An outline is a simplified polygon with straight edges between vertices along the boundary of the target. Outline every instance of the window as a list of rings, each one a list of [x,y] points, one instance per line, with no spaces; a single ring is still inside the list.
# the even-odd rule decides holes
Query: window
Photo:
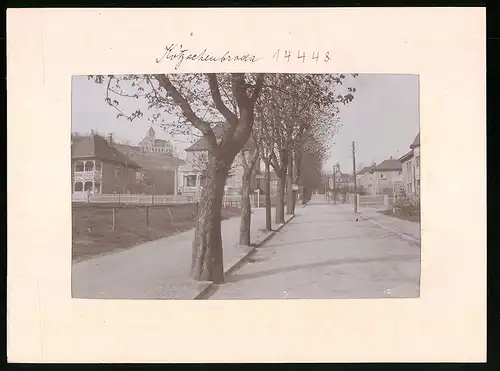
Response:
[[[380,179],[385,179],[385,174],[383,173],[380,174]]]
[[[136,171],[135,175],[136,179],[137,180],[141,180],[142,178],[142,173],[140,171]]]
[[[411,193],[411,183],[408,183],[407,186],[407,192],[410,193]]]
[[[82,161],[78,161],[76,162],[75,163],[75,172],[79,172],[84,171],[84,163]]]
[[[417,156],[416,159],[416,166],[419,167],[420,165],[420,156]]]
[[[102,170],[102,165],[101,161],[97,160],[95,162],[95,171],[101,172]]]
[[[188,175],[184,177],[184,183],[186,187],[195,187],[196,185],[196,175]]]
[[[402,175],[402,170],[398,170],[398,175]]]
[[[93,171],[94,169],[94,162],[92,161],[86,161],[85,164],[85,171]]]
[[[411,161],[408,161],[406,165],[407,167],[407,171],[408,173],[411,172]]]
[[[93,189],[93,183],[90,181],[86,181],[88,182],[85,182],[84,190],[87,191],[92,191]]]
[[[94,185],[95,194],[96,193],[100,193],[100,190],[101,184],[98,182],[97,181]]]
[[[117,179],[120,175],[120,170],[119,166],[116,166],[115,169],[115,176]]]
[[[81,192],[83,189],[83,183],[81,182],[76,182],[74,185],[74,191],[77,192]],[[82,165],[83,167],[83,162]]]

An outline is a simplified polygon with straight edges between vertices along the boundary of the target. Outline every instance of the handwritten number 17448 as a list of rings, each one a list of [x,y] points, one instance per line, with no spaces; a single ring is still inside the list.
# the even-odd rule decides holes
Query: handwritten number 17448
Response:
[[[331,61],[330,50],[322,53],[313,51],[309,53],[299,50],[294,51],[289,49],[285,50],[277,49],[273,56],[273,60],[277,62],[283,61],[286,63],[290,63],[295,60],[301,63],[305,63],[308,59],[315,63],[321,62],[325,63]]]

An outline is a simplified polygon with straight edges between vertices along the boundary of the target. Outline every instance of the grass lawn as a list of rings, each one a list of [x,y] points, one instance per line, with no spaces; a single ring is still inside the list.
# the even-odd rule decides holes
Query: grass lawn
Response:
[[[194,228],[196,216],[196,204],[187,204],[183,205],[174,205],[149,207],[149,226],[146,222],[146,206],[120,206],[115,209],[115,231],[112,230],[112,207],[108,205],[73,205],[72,210],[73,225],[72,232],[72,257],[73,261],[85,260],[93,256],[128,248],[144,242],[158,239],[169,236]],[[240,209],[235,207],[223,208],[223,220],[240,215]]]
[[[380,211],[379,212],[385,215],[397,218],[404,220],[413,222],[418,223],[420,223],[420,215],[411,215],[393,214],[393,213],[391,209],[388,210]]]

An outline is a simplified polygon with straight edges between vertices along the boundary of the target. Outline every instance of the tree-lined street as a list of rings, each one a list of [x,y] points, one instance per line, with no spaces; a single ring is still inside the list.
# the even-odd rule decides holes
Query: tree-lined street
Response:
[[[328,204],[321,195],[315,195],[307,207],[298,209],[296,217],[268,242],[247,259],[246,263],[226,277],[224,284],[217,286],[205,295],[204,299],[315,299],[409,298],[419,297],[420,263],[420,248],[419,243],[407,240],[392,231],[354,214],[351,205],[336,205]]]

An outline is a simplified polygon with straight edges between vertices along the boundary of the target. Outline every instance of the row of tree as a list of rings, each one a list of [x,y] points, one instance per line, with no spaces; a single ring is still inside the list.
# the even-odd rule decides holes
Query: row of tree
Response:
[[[144,112],[139,108],[127,112],[121,103],[123,99],[145,100],[147,104],[150,120],[161,125],[173,135],[191,133],[193,129],[202,135],[209,147],[206,160],[205,181],[201,196],[193,243],[192,266],[191,272],[194,279],[219,283],[224,282],[223,256],[221,232],[221,213],[225,183],[235,159],[238,155],[243,168],[240,240],[241,245],[250,245],[251,208],[250,203],[251,181],[258,159],[263,160],[265,167],[266,228],[271,231],[270,171],[272,167],[278,178],[277,186],[275,223],[285,223],[285,212],[293,215],[299,187],[303,202],[309,199],[313,188],[317,188],[321,181],[321,169],[329,150],[329,145],[339,126],[339,107],[352,101],[355,89],[344,84],[346,80],[357,75],[329,74],[251,74],[237,73],[219,74],[210,73],[206,74],[159,74],[153,75],[89,76],[95,83],[106,84],[106,103],[118,110],[118,116],[132,121],[143,116]],[[214,124],[224,122],[225,130],[221,133],[214,133]]]

